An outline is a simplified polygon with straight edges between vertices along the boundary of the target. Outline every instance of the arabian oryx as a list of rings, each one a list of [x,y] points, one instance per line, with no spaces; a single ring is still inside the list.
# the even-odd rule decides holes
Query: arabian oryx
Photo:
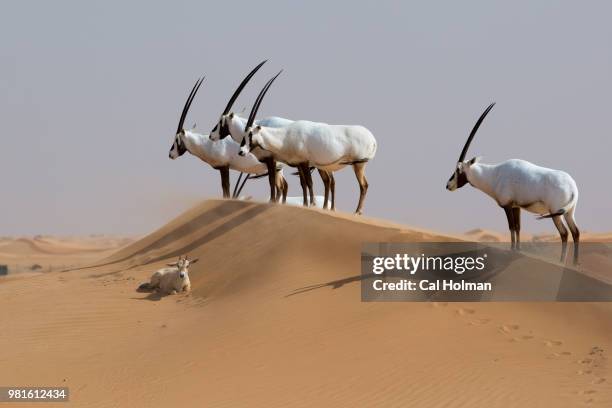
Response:
[[[251,78],[267,60],[257,65],[245,78],[232,95],[218,122],[210,133],[210,139],[214,141],[222,140],[229,136],[234,139],[237,143],[241,143],[245,136],[245,128],[247,119],[239,116],[230,110],[233,104]],[[335,202],[334,197],[334,191],[335,181],[332,174],[328,174],[323,170],[318,170],[325,186],[325,196],[323,208],[327,208],[327,204],[329,196],[330,185],[332,194],[331,208],[334,209]],[[254,155],[262,162],[271,168],[281,160],[274,156],[272,152],[264,150],[260,148],[255,148],[250,153]],[[287,126],[293,122],[292,120],[276,117],[270,117],[258,120],[254,124],[274,128]],[[275,188],[271,183],[271,189]],[[302,186],[304,191],[306,186]]]
[[[512,249],[520,249],[520,215],[521,209],[540,215],[537,219],[551,218],[558,230],[562,241],[562,262],[566,257],[568,232],[563,223],[563,216],[572,234],[574,245],[574,263],[578,263],[578,250],[580,233],[574,219],[574,214],[578,198],[578,190],[575,182],[571,176],[565,172],[538,166],[524,160],[512,159],[495,165],[481,163],[479,156],[465,162],[465,157],[471,142],[483,120],[493,107],[493,102],[486,109],[477,121],[472,130],[459,157],[456,167],[446,186],[449,191],[453,191],[464,186],[468,183],[492,197],[504,210],[506,214],[511,234]]]
[[[231,112],[231,108],[236,100],[250,80],[267,60],[264,60],[253,69],[242,81],[232,95],[222,113],[218,122],[212,130],[209,137],[213,141],[222,141],[227,143],[226,136],[233,135],[228,139],[232,139],[237,143],[241,143],[243,136],[236,130],[236,126],[243,129],[246,120]],[[287,191],[287,183],[284,184],[282,189],[278,187],[275,174],[280,166],[271,153],[256,148],[251,154],[267,167],[270,186],[270,201],[275,202],[279,201],[280,195],[277,190],[283,194],[283,203],[285,202]],[[290,120],[278,117],[269,117],[257,121],[257,124],[270,127],[283,127],[293,122]]]
[[[224,199],[230,197],[230,183],[229,170],[233,169],[248,174],[242,185],[242,187],[251,174],[262,176],[268,171],[267,166],[263,164],[253,155],[245,156],[239,156],[240,145],[230,138],[220,142],[212,142],[208,135],[196,133],[194,129],[188,130],[184,129],[184,122],[192,102],[204,78],[201,78],[196,82],[189,95],[182,111],[174,141],[168,156],[173,160],[188,152],[220,171]],[[274,182],[285,199],[288,189],[282,170],[274,172],[275,176]],[[239,179],[234,192],[235,197],[239,192],[238,187]]]
[[[181,256],[177,262],[167,264],[167,267],[160,269],[153,273],[149,282],[141,284],[138,289],[140,291],[157,291],[164,295],[175,294],[179,292],[189,292],[191,289],[191,285],[188,272],[190,266],[198,261],[198,258],[189,260],[188,256]]]
[[[245,155],[254,149],[258,147],[271,152],[275,156],[287,164],[298,168],[302,185],[306,185],[310,191],[310,203],[314,205],[314,196],[312,188],[312,181],[309,169],[313,167],[324,171],[329,175],[347,165],[352,165],[360,187],[360,195],[356,213],[361,214],[368,186],[365,174],[365,167],[368,161],[374,158],[377,148],[377,143],[371,132],[363,126],[331,125],[327,124],[301,120],[293,122],[288,126],[280,128],[272,128],[259,125],[253,126],[255,116],[268,89],[281,72],[269,80],[260,93],[254,104],[245,127],[245,137],[242,142],[240,154]],[[308,199],[304,191],[303,199],[304,205],[308,205]]]

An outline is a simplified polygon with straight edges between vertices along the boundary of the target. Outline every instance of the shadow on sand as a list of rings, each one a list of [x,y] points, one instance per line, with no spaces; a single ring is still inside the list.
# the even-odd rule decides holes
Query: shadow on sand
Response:
[[[298,288],[284,297],[289,297],[324,288],[339,289],[350,283],[361,282],[361,301],[579,301],[612,301],[612,278],[609,267],[612,260],[612,248],[608,245],[596,244],[583,244],[581,256],[585,266],[580,268],[557,262],[558,244],[531,244],[522,251],[510,250],[503,244],[449,243],[428,244],[384,245],[374,245],[363,250],[361,274],[345,278]],[[378,257],[392,257],[401,253],[412,254],[433,254],[437,257],[458,259],[474,258],[485,255],[486,267],[481,271],[472,270],[459,274],[452,270],[419,270],[414,276],[405,270],[392,269],[378,275],[372,272],[373,260]],[[416,289],[380,289],[382,283],[399,283],[416,282]],[[461,283],[490,283],[490,288],[479,288],[483,285],[465,285]],[[438,285],[431,288],[429,284],[438,281]],[[454,283],[447,286],[446,282]],[[419,286],[424,281],[424,287]]]

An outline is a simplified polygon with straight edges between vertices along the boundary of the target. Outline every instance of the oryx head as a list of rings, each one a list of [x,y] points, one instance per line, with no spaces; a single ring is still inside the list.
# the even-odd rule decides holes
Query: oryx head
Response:
[[[230,136],[229,123],[234,118],[234,113],[230,111],[234,103],[244,88],[255,74],[267,60],[264,60],[253,69],[243,80],[233,94],[227,104],[217,123],[210,134],[210,138],[213,142],[224,138]]]
[[[187,150],[185,146],[184,140],[185,132],[184,125],[185,119],[190,107],[194,97],[202,83],[205,77],[201,77],[203,78],[198,79],[192,89],[183,108],[174,140],[169,153],[169,157],[173,160],[183,155]]]
[[[282,72],[282,70],[267,82],[260,92],[251,110],[249,117],[245,126],[245,135],[241,143],[240,148],[239,155],[244,156],[253,149],[260,146],[260,132],[262,131],[262,127],[258,125],[253,127],[253,124],[258,110],[265,95],[273,82]]]
[[[188,269],[190,265],[195,263],[200,259],[198,258],[192,259],[190,260],[187,255],[183,256],[180,256],[178,261],[177,262],[169,263],[168,266],[170,266],[177,267],[179,271],[179,276],[181,279],[185,279],[188,275]]]
[[[477,157],[464,161],[469,147],[477,131],[484,119],[496,103],[491,103],[481,115],[475,124],[466,142],[460,155],[455,169],[446,185],[446,190],[453,191],[462,187],[468,183],[467,172],[470,166],[478,162],[481,158]]]

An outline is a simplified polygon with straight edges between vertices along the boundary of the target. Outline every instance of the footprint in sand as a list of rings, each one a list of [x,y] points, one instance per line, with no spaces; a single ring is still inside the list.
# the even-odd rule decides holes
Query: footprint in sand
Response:
[[[580,392],[580,394],[585,395],[591,395],[596,393],[598,391],[594,390],[590,389],[591,390],[585,390]]]
[[[543,343],[548,347],[559,346],[563,345],[563,343],[562,341],[554,340],[548,340]]]
[[[603,356],[604,350],[601,348],[597,346],[594,346],[589,353],[589,355],[594,356],[599,356],[603,358]]]
[[[593,370],[594,369],[600,370],[599,368],[603,363],[606,358],[603,349],[597,346],[593,346],[587,355],[576,362],[585,368],[577,370],[577,375],[585,375],[591,378],[589,382],[591,385],[600,386],[606,382],[607,378],[598,376]],[[596,389],[589,388],[589,389],[578,391],[578,394],[589,398],[584,401],[587,405],[596,401],[593,397],[597,392]]]
[[[579,391],[577,393],[578,395],[587,396],[585,397],[589,398],[584,401],[586,404],[590,404],[596,401],[595,400],[593,397],[593,393],[594,394],[598,391],[590,389],[589,390],[585,390]]]
[[[517,336],[510,339],[511,342],[527,341],[532,339],[535,337],[531,335],[524,335],[522,336]]]
[[[604,350],[597,346],[593,346],[587,356],[582,359],[577,361],[580,364],[588,366],[592,368],[599,368],[603,363],[606,358],[604,354]]]
[[[564,356],[568,356],[572,355],[572,353],[568,351],[565,351],[561,352],[556,352],[548,354],[549,357],[556,358]],[[578,369],[577,374],[580,375],[588,374],[588,372],[580,370],[579,371]]]
[[[482,318],[480,319],[476,319],[472,321],[469,322],[470,325],[475,326],[483,325],[488,323],[492,320],[487,318]]]
[[[467,315],[471,315],[475,313],[475,311],[474,309],[466,308],[458,308],[456,312],[457,314],[462,316]]]
[[[508,334],[521,328],[520,327],[518,324],[511,324],[509,325],[503,325],[499,327],[499,330],[500,332]]]
[[[433,307],[446,307],[448,304],[448,302],[431,302],[433,303]]]
[[[534,338],[534,336],[530,335],[525,335],[521,336],[521,339],[524,340],[529,340]]]

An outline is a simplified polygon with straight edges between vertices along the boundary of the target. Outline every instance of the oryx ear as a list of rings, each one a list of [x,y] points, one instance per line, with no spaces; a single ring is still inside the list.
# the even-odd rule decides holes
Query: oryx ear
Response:
[[[167,266],[173,267],[178,265],[178,262],[174,262],[170,263],[167,263]]]
[[[190,264],[192,264],[196,263],[199,259],[200,258],[196,258],[192,260],[190,260]]]
[[[482,157],[483,156],[478,156],[473,158],[467,163],[470,165],[472,165],[481,161]]]
[[[232,111],[229,115],[229,119],[233,119],[234,118],[234,114]]]
[[[255,128],[255,131],[259,132],[262,128],[261,125],[257,125]]]

